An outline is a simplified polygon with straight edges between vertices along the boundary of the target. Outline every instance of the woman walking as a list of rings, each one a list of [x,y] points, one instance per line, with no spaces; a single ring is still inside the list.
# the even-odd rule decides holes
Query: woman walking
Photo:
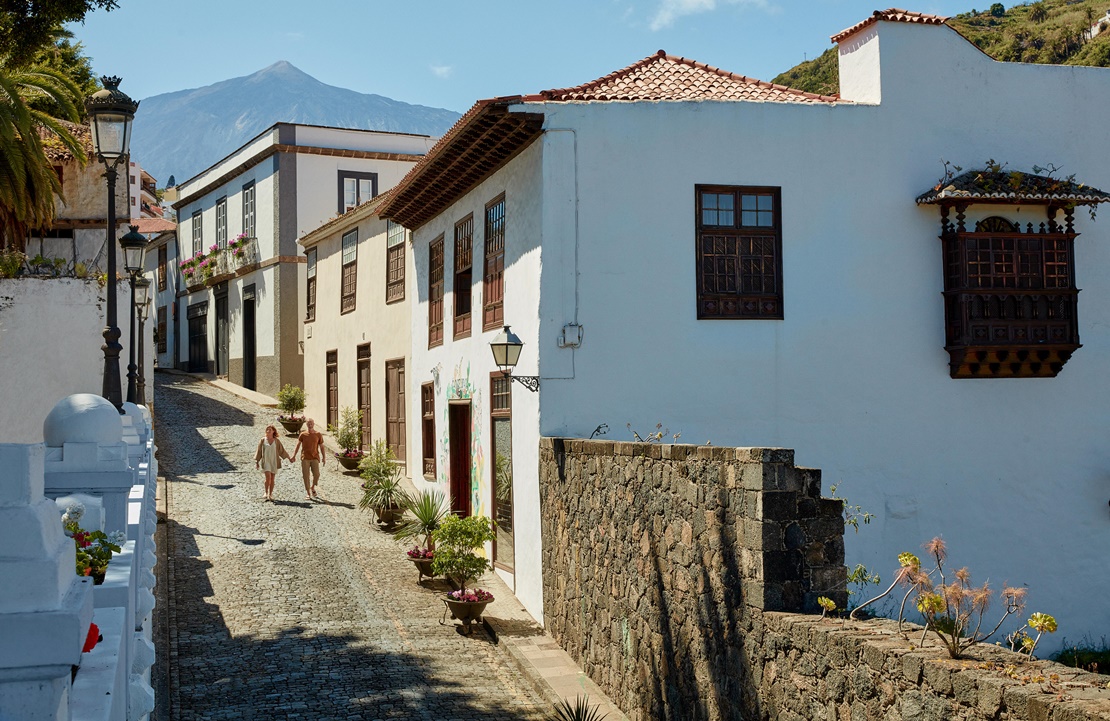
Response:
[[[265,482],[265,500],[272,501],[275,482],[275,474],[280,468],[282,459],[289,460],[289,456],[278,438],[276,429],[272,424],[265,428],[265,436],[259,443],[255,456],[256,468],[261,468],[264,474]]]

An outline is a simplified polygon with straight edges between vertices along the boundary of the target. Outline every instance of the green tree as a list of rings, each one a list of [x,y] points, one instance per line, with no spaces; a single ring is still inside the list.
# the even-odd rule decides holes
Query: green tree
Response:
[[[1044,23],[1048,18],[1048,10],[1046,5],[1043,0],[1039,0],[1030,6],[1029,19],[1035,23]]]
[[[994,17],[1003,17],[1005,14],[1005,6],[1001,3],[993,3],[990,8],[990,15]]]
[[[31,64],[36,54],[53,43],[55,29],[69,22],[82,22],[88,12],[98,9],[111,10],[118,7],[116,0],[0,0],[0,57],[6,58],[9,65],[18,67]]]

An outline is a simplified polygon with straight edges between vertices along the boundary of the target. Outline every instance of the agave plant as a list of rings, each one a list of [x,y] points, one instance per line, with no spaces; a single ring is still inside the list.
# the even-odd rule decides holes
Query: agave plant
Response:
[[[424,490],[420,495],[406,493],[400,505],[412,516],[405,519],[400,527],[395,531],[394,536],[399,540],[417,539],[423,536],[423,545],[426,550],[431,548],[431,534],[437,529],[447,513],[444,494],[438,491]]]
[[[577,696],[573,705],[568,700],[562,699],[555,707],[551,721],[600,721],[608,715],[601,713],[598,705],[590,705],[588,695]]]
[[[374,509],[378,511],[401,507],[406,495],[401,483],[400,474],[382,477],[376,481],[369,481],[365,484],[363,497],[359,502],[360,510]]]

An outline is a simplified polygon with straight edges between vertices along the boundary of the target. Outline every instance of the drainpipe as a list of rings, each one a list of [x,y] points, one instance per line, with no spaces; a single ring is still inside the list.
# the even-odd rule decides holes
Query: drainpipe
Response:
[[[583,335],[583,329],[579,322],[579,199],[578,159],[576,130],[569,128],[547,128],[544,134],[569,133],[572,139],[573,189],[573,310],[572,321],[564,325],[556,341],[558,348],[569,349],[571,354],[571,371],[569,376],[550,376],[541,373],[541,377],[555,379],[575,379],[575,350],[581,346]]]

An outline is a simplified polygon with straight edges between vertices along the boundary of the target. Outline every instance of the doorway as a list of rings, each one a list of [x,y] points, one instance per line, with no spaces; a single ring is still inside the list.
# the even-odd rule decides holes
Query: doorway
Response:
[[[228,373],[229,357],[229,310],[226,283],[221,292],[217,291],[215,300],[216,320],[215,371],[217,376],[226,377]]]
[[[243,340],[243,387],[252,390],[256,390],[256,295],[255,284],[244,286],[242,298]]]
[[[188,306],[187,312],[189,352],[188,361],[188,371],[208,373],[207,332],[207,301]]]
[[[364,344],[357,347],[357,369],[358,403],[359,409],[362,413],[361,441],[363,450],[369,449],[372,443],[371,432],[371,351],[370,344]]]
[[[461,517],[471,516],[471,405],[469,401],[464,403],[453,402],[449,404],[449,476],[451,503],[451,510]]]

